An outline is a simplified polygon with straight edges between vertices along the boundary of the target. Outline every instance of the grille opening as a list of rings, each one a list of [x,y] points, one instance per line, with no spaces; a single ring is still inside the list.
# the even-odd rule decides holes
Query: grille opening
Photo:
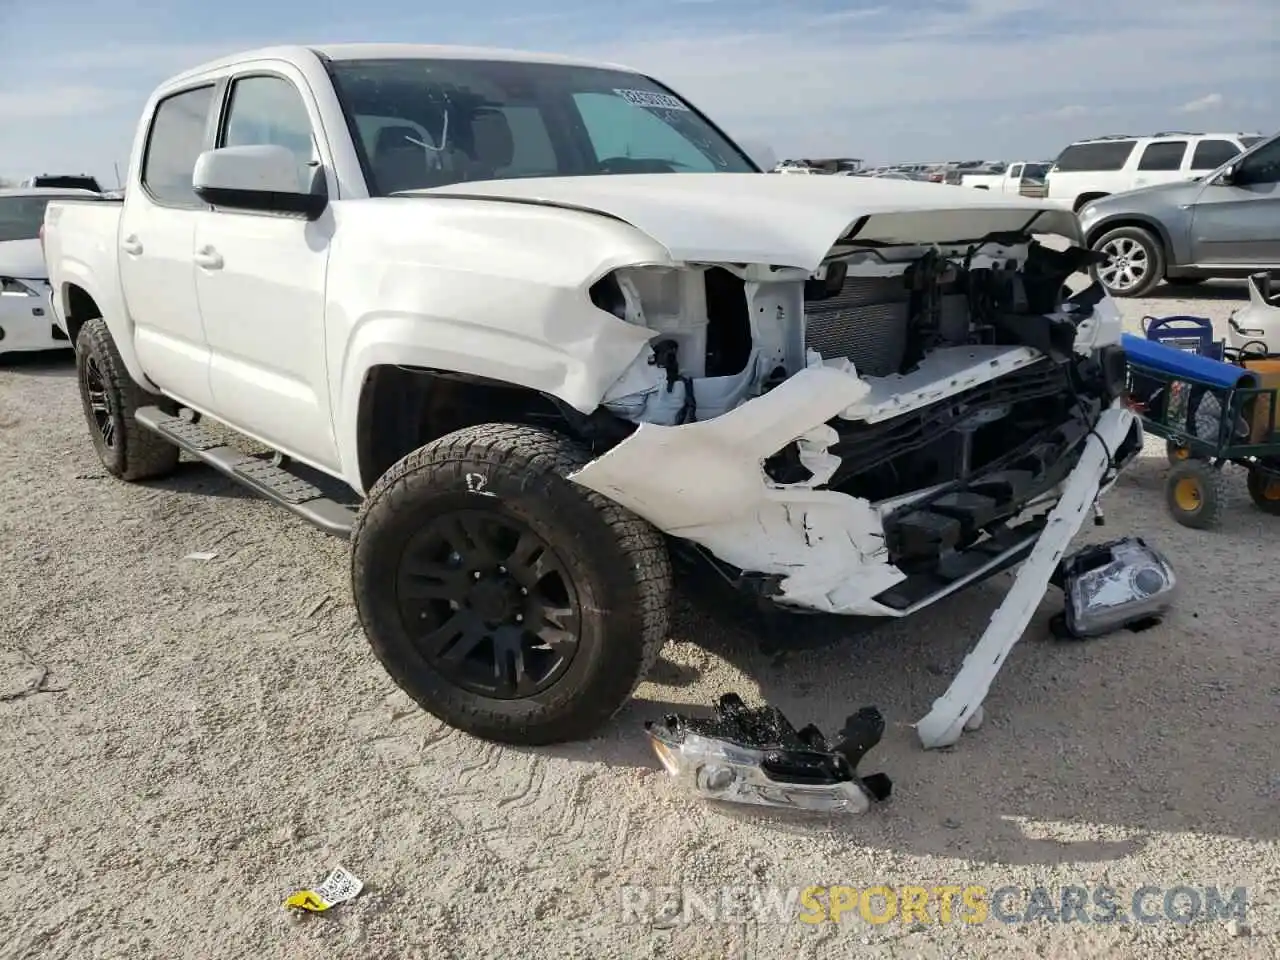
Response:
[[[732,376],[742,372],[746,367],[753,346],[752,333],[744,281],[723,268],[713,267],[705,272],[706,311],[708,320],[705,363],[705,376],[710,377]]]

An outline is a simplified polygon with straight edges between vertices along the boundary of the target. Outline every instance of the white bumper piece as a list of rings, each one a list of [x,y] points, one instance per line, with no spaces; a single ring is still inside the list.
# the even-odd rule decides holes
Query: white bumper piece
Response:
[[[1049,516],[1046,527],[1015,578],[1014,583],[943,697],[936,700],[930,712],[915,726],[924,748],[938,748],[955,744],[971,719],[973,728],[981,723],[981,706],[1001,666],[1030,623],[1063,556],[1102,491],[1113,457],[1135,425],[1135,414],[1117,405],[1104,413],[1088,439],[1077,466],[1067,478],[1059,501]]]
[[[35,280],[11,282],[0,294],[0,332],[0,353],[36,351],[72,348],[69,341],[55,338],[54,332],[56,321],[51,311],[46,282]]]
[[[1236,311],[1229,317],[1227,340],[1229,346],[1244,352],[1269,353],[1280,352],[1280,301],[1269,299],[1259,287],[1256,276],[1249,276],[1248,281],[1250,303]]]

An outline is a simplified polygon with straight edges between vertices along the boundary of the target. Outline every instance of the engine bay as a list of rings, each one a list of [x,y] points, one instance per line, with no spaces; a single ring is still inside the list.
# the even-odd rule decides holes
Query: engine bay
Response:
[[[878,598],[887,607],[906,609],[938,585],[939,566],[993,537],[1039,499],[1048,501],[1074,467],[1093,424],[1124,388],[1124,359],[1118,348],[1093,349],[1103,288],[1094,283],[1073,296],[1066,281],[1093,261],[1080,247],[1057,251],[1032,240],[1003,238],[957,250],[895,248],[838,252],[813,274],[748,266],[712,266],[681,270],[637,267],[613,272],[591,290],[595,304],[624,320],[656,329],[650,349],[613,387],[603,405],[615,415],[638,425],[673,426],[707,422],[770,392],[806,368],[835,368],[865,384],[863,398],[827,421],[819,431],[794,438],[762,459],[765,482],[780,490],[831,491],[873,506],[880,518],[888,562],[908,578],[897,593]],[[970,562],[985,562],[981,554],[970,551]]]
[[[1073,298],[1065,288],[1066,280],[1093,261],[1094,254],[1075,246],[1061,252],[1024,238],[1001,238],[959,249],[888,248],[834,251],[816,273],[754,265],[692,265],[684,268],[632,267],[612,271],[591,287],[594,305],[625,321],[656,331],[649,348],[604,396],[603,407],[626,421],[670,426],[716,418],[815,363],[840,366],[871,385],[875,397],[900,399],[896,406],[905,414],[910,385],[929,382],[930,366],[942,377],[976,349],[1026,346],[1060,362],[1073,353],[1081,320],[1090,316],[1103,291],[1096,284]],[[869,411],[848,411],[847,419],[878,419]]]

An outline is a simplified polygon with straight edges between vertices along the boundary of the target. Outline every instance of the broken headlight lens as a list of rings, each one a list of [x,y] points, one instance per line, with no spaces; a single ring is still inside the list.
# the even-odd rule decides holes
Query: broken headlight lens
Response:
[[[747,708],[739,697],[729,693],[720,699],[714,718],[692,718],[679,715],[668,715],[661,723],[647,722],[645,726],[652,748],[667,772],[701,797],[761,806],[833,813],[861,813],[890,794],[892,784],[883,773],[860,778],[856,772],[857,763],[883,736],[884,722],[878,710],[869,706],[848,719],[838,742],[832,746],[813,725],[797,731],[775,707]]]
[[[1085,547],[1062,561],[1056,579],[1064,594],[1065,608],[1058,628],[1069,637],[1080,639],[1096,637],[1124,628],[1158,620],[1172,603],[1176,595],[1177,581],[1171,566],[1161,553],[1148,545],[1140,538],[1131,537]]]

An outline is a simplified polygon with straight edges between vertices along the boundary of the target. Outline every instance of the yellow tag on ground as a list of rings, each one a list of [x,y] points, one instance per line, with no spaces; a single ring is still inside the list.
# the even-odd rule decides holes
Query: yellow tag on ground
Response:
[[[330,874],[316,889],[305,889],[291,894],[285,901],[284,907],[305,910],[311,912],[322,912],[342,902],[352,899],[359,894],[363,887],[363,881],[339,865]]]

